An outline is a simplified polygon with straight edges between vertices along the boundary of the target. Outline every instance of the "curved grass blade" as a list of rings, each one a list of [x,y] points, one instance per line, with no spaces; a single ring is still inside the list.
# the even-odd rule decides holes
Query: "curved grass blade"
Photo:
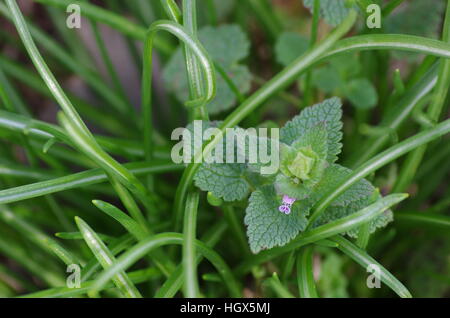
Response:
[[[55,255],[67,265],[74,264],[82,264],[77,257],[68,251],[57,242],[53,239],[49,237],[34,226],[21,218],[6,207],[0,204],[0,219],[14,228],[26,238],[26,239],[40,247],[42,250],[46,251],[51,254]]]
[[[316,298],[318,297],[314,280],[313,269],[313,246],[308,246],[304,248],[301,248],[298,256],[297,263],[297,280],[299,291],[300,296],[303,298]]]
[[[6,0],[8,6],[12,14],[14,23],[29,55],[38,71],[64,112],[59,116],[72,140],[75,144],[85,152],[85,154],[107,171],[111,173],[134,193],[144,204],[149,205],[147,195],[147,191],[140,181],[125,168],[111,157],[99,146],[66,95],[43,59],[36,46],[33,40],[15,0]]]
[[[108,203],[101,200],[93,200],[92,202],[95,206],[118,222],[131,234],[138,240],[140,240],[146,237],[148,233],[137,222],[125,213],[113,205]]]
[[[87,282],[82,282],[80,288],[58,287],[44,290],[19,296],[18,298],[66,298],[79,296],[87,293],[91,287],[94,281],[85,281]],[[128,273],[128,275],[131,281],[135,284],[147,282],[158,278],[162,275],[157,269],[153,268],[147,268],[149,269],[140,270]],[[114,284],[111,282],[105,286],[105,289],[113,288]]]
[[[153,131],[152,126],[152,98],[151,94],[152,76],[152,49],[155,36],[158,31],[165,31],[170,33],[177,37],[187,48],[189,48],[198,60],[203,72],[205,84],[205,95],[200,97],[194,101],[190,101],[191,106],[195,107],[202,106],[208,102],[214,97],[216,88],[214,66],[207,53],[199,41],[191,36],[188,30],[173,21],[160,20],[153,23],[149,28],[146,34],[144,46],[143,63],[142,88],[142,105],[145,119],[144,134],[144,141],[146,157],[149,161],[153,156],[152,135]]]
[[[198,297],[199,293],[197,274],[197,269],[196,267],[197,263],[195,259],[196,255],[195,243],[196,231],[197,214],[199,198],[199,192],[193,192],[188,195],[186,205],[183,234],[184,240],[182,250],[182,255],[183,273],[185,277],[184,292],[185,297],[192,298]]]
[[[81,233],[82,232],[58,232],[54,234],[57,237],[66,240],[82,240],[84,239]],[[106,242],[110,242],[115,239],[113,237],[105,234],[99,233],[97,231],[97,234],[102,241]]]
[[[400,212],[395,215],[395,221],[405,223],[414,223],[420,226],[420,227],[424,226],[428,226],[432,228],[437,228],[450,229],[450,217],[445,215],[438,214],[425,212],[424,213],[416,212]]]
[[[105,172],[100,169],[93,169],[58,178],[34,183],[0,191],[0,204],[10,203],[41,196],[53,193],[100,183],[108,181],[108,178]],[[184,166],[171,163],[157,163],[142,162],[138,163],[131,163],[123,165],[134,174],[139,175],[143,175],[151,173],[160,173],[183,170]]]
[[[172,244],[183,245],[183,235],[176,233],[161,233],[148,238],[145,240],[139,243],[118,258],[114,265],[105,270],[96,280],[90,292],[92,296],[105,285],[113,276],[127,268],[155,248],[166,245]],[[240,297],[240,289],[239,285],[228,266],[218,254],[201,241],[197,240],[195,243],[198,250],[216,267],[217,271],[221,274],[225,284],[229,290],[231,297]]]
[[[398,295],[403,298],[410,298],[413,296],[411,294],[401,282],[396,279],[393,275],[380,264],[370,256],[363,250],[359,248],[346,239],[341,236],[335,236],[330,239],[334,241],[340,245],[337,247],[365,269],[370,265],[377,265],[380,270],[380,280],[384,283],[394,291]]]
[[[83,236],[87,244],[97,259],[104,269],[107,269],[114,265],[116,261],[115,258],[111,252],[101,240],[95,232],[80,218],[76,217],[75,220],[79,229]],[[124,271],[117,271],[112,278],[113,281],[117,287],[125,297],[132,298],[142,297],[130,279]]]
[[[268,279],[264,282],[269,285],[276,294],[281,298],[294,298],[294,297],[286,287],[282,285],[276,272],[274,272],[271,278]]]
[[[169,298],[174,296],[181,288],[183,284],[184,280],[183,269],[180,264],[172,273],[157,292],[155,295],[155,298]],[[211,248],[220,240],[224,233],[226,229],[226,225],[223,221],[218,223],[210,229],[208,233],[202,237],[202,241]],[[197,264],[199,264],[203,258],[203,255],[197,253],[196,260]]]
[[[317,61],[342,53],[346,53],[354,51],[369,50],[389,50],[387,49],[407,51],[419,53],[441,57],[450,58],[450,44],[442,41],[418,36],[399,34],[371,34],[369,35],[363,35],[353,36],[339,41],[328,51],[321,56]]]

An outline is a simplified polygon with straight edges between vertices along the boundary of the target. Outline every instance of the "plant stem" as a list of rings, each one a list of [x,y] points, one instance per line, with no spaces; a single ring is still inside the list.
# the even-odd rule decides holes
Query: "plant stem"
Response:
[[[196,254],[195,243],[196,231],[197,213],[199,197],[199,193],[196,191],[190,193],[187,198],[184,220],[183,243],[183,273],[185,277],[184,292],[184,296],[190,298],[195,298],[199,297],[199,291],[198,287]]]

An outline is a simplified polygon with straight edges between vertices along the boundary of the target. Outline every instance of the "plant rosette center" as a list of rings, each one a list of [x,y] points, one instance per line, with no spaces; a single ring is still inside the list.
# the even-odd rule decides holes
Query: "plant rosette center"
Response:
[[[278,195],[286,195],[294,199],[303,199],[308,197],[313,187],[321,178],[327,165],[326,159],[320,157],[319,154],[314,151],[311,145],[296,147],[295,144],[292,146],[284,145],[281,150],[281,158],[280,173],[276,176],[275,185]]]

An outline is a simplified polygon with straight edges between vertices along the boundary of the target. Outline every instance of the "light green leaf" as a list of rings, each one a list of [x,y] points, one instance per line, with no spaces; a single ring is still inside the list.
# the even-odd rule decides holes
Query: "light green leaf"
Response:
[[[273,187],[268,185],[261,188],[253,192],[249,200],[249,205],[246,210],[246,215],[244,221],[247,226],[247,234],[252,252],[257,253],[262,250],[271,248],[275,246],[282,246],[291,240],[301,231],[305,229],[307,222],[306,216],[310,208],[300,202],[294,202],[291,213],[287,215],[279,211],[278,208],[281,203],[281,198],[277,196]]]
[[[219,63],[222,67],[226,67],[235,63],[247,57],[249,53],[250,43],[247,36],[238,25],[222,25],[218,27],[207,26],[198,31],[198,38],[215,62]]]
[[[340,142],[342,135],[341,129],[342,125],[341,119],[342,115],[341,102],[339,98],[334,97],[326,100],[321,103],[306,108],[298,115],[288,122],[286,124],[280,131],[280,138],[282,142],[290,145],[300,137],[308,132],[313,127],[319,124],[323,124],[326,128],[328,141],[328,152],[327,161],[332,162],[337,161],[337,155],[341,152],[342,145]]]
[[[351,170],[340,165],[336,164],[331,164],[325,171],[321,180],[314,189],[313,194],[310,199],[314,203],[324,195],[326,195],[330,189],[332,189],[345,180],[352,172]],[[374,193],[375,189],[367,180],[361,179],[338,197],[330,204],[333,206],[345,206],[353,202],[370,197]]]
[[[378,101],[378,96],[377,92],[375,88],[370,81],[364,78],[360,78],[352,80],[348,83],[345,89],[345,95],[356,108],[363,109],[369,109],[375,107]]]
[[[342,23],[342,22],[349,13],[349,9],[345,5],[345,0],[320,0],[320,16],[330,25],[334,27]],[[304,0],[303,2],[305,7],[307,7],[312,13],[314,4],[314,0]]]
[[[309,44],[309,39],[297,33],[291,32],[283,32],[278,38],[275,47],[275,56],[277,61],[284,66],[288,65],[298,57],[307,51]]]
[[[227,201],[243,200],[247,196],[250,190],[250,185],[246,178],[246,165],[239,163],[230,163],[226,164],[214,163],[210,164],[204,163],[200,168],[194,177],[195,185],[204,191],[209,191],[217,197]]]

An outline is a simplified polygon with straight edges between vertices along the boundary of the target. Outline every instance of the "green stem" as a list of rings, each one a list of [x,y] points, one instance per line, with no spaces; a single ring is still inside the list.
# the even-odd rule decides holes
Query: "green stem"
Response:
[[[166,31],[174,35],[188,47],[191,49],[199,61],[203,71],[206,85],[205,90],[205,95],[198,100],[192,101],[193,107],[203,106],[214,97],[216,88],[214,66],[205,50],[198,40],[190,36],[189,32],[177,23],[170,21],[160,20],[152,24],[149,28],[147,33],[144,47],[143,66],[142,93],[142,105],[144,113],[145,122],[144,129],[144,146],[147,160],[152,159],[153,149],[152,142],[153,138],[152,112],[152,98],[151,94],[152,72],[152,49],[155,36],[158,31]]]
[[[277,295],[281,298],[295,298],[285,286],[283,286],[278,277],[277,273],[273,273],[273,276],[266,281],[267,283]]]
[[[195,298],[199,297],[199,293],[196,264],[197,266],[196,257],[196,250],[195,243],[196,231],[197,213],[199,197],[199,192],[193,192],[188,195],[186,205],[184,221],[183,241],[183,261],[183,273],[185,277],[184,292],[184,296],[188,298]]]
[[[185,44],[184,47],[184,52],[188,77],[190,96],[191,100],[199,100],[204,94],[203,92],[204,88],[201,70],[198,59],[197,59],[196,55],[189,46]],[[183,24],[186,30],[193,39],[197,39],[197,29],[196,6],[196,0],[183,0]],[[203,103],[191,111],[191,120],[199,119],[204,120],[208,120],[209,118],[205,103]]]
[[[106,173],[100,169],[93,169],[58,178],[34,183],[3,190],[0,191],[0,204],[12,203],[53,193],[83,187],[108,181],[108,177]],[[130,163],[123,165],[134,174],[139,175],[145,175],[151,173],[161,173],[182,170],[183,166],[170,163],[138,162],[140,163]]]
[[[316,298],[318,297],[314,280],[313,269],[313,246],[308,246],[301,249],[298,256],[297,265],[297,278],[299,293],[302,298]]]

